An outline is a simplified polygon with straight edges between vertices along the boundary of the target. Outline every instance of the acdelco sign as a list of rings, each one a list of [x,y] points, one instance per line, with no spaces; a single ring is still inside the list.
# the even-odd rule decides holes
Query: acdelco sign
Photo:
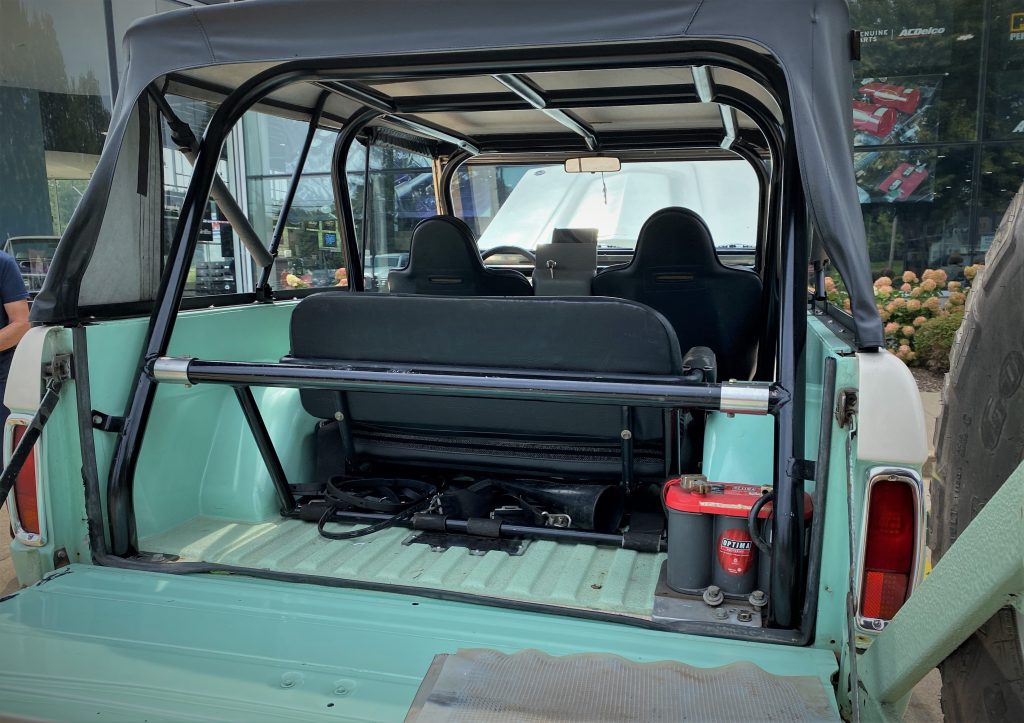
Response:
[[[916,28],[905,28],[901,29],[897,37],[901,39],[917,38],[944,34],[946,29],[943,27],[918,27]]]

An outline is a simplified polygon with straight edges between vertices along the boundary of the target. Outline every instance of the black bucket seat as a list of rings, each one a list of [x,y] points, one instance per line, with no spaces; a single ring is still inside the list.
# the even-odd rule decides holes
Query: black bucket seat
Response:
[[[518,271],[486,268],[483,263],[473,233],[466,223],[456,217],[440,215],[422,220],[413,230],[408,263],[405,267],[391,271],[388,276],[388,289],[394,293],[458,296],[532,296],[533,290],[528,279]]]
[[[751,271],[726,267],[719,261],[710,232],[702,218],[690,209],[671,207],[655,212],[644,224],[639,233],[634,257],[628,264],[607,269],[595,276],[592,286],[594,295],[634,300],[651,307],[666,317],[676,332],[682,351],[701,345],[711,348],[717,356],[718,379],[749,380],[754,372],[758,337],[762,322],[760,310],[762,285],[759,277]]]

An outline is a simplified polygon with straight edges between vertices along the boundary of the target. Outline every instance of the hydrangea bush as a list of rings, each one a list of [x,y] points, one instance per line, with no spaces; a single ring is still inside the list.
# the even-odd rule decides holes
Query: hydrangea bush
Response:
[[[946,272],[940,269],[926,269],[919,278],[913,271],[906,271],[899,277],[881,276],[874,283],[875,302],[883,322],[887,347],[905,362],[912,365],[929,361],[929,367],[936,356],[930,347],[936,343],[948,347],[944,338],[936,342],[934,333],[925,334],[924,339],[929,345],[928,349],[919,349],[918,332],[931,319],[954,317],[950,322],[941,324],[941,328],[955,331],[964,312],[967,291],[961,282],[948,280]],[[825,277],[825,287],[829,301],[849,311],[850,303],[845,289],[831,277]],[[981,264],[965,268],[968,285],[981,268]]]

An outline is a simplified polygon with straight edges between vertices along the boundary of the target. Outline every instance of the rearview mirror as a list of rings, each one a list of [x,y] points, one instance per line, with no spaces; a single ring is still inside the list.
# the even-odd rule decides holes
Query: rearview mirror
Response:
[[[570,158],[565,161],[564,167],[565,173],[586,173],[609,172],[617,172],[621,170],[621,164],[620,159],[613,157],[599,156]]]

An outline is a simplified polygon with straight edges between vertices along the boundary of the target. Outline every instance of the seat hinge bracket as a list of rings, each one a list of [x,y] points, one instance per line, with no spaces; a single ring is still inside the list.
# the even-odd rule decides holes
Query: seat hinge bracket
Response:
[[[109,415],[93,409],[90,414],[93,428],[106,432],[119,433],[123,430],[125,423],[125,418],[121,416]]]

